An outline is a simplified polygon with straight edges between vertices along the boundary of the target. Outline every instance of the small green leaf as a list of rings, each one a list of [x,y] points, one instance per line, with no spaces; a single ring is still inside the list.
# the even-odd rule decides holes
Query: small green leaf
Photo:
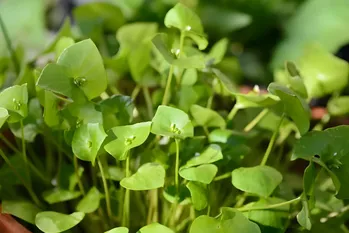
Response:
[[[305,134],[309,130],[310,124],[310,110],[308,105],[305,100],[296,93],[290,89],[281,85],[275,83],[271,83],[268,88],[271,93],[278,96],[283,104],[284,108],[284,112],[293,120],[301,134]]]
[[[46,124],[50,127],[53,127],[59,125],[60,121],[60,119],[58,107],[59,99],[53,93],[49,91],[45,91],[45,95],[44,112],[44,120]]]
[[[221,94],[226,94],[231,95],[237,92],[238,90],[238,89],[231,79],[229,78],[222,72],[218,69],[213,68],[212,70],[215,76],[218,80],[219,81],[219,85],[214,85],[216,86],[215,91]],[[219,91],[216,90],[218,89]]]
[[[349,113],[349,96],[339,96],[339,97],[331,99],[327,104],[327,108],[330,115],[335,116],[341,116],[345,115]]]
[[[97,210],[99,206],[100,202],[101,195],[97,188],[96,187],[92,187],[86,195],[78,204],[76,208],[76,209],[78,212],[87,213],[91,213]]]
[[[53,189],[55,190],[46,191],[43,193],[43,197],[47,203],[52,204],[66,201],[74,199],[80,196],[82,194],[78,191],[73,191],[58,189]]]
[[[189,233],[230,233],[234,232],[243,233],[259,233],[261,232],[257,224],[253,222],[248,220],[243,214],[231,208],[223,207],[221,209],[222,213],[219,218],[214,218],[204,215],[200,216],[194,220],[190,228]]]
[[[194,167],[200,165],[213,163],[219,160],[223,159],[223,157],[220,146],[216,144],[212,144],[200,154],[194,157],[188,161],[187,162],[182,168],[187,168]]]
[[[106,179],[108,179],[116,181],[120,181],[125,177],[125,173],[123,169],[119,167],[115,166],[109,166],[107,167],[109,168],[105,169],[105,173],[104,175]],[[98,173],[98,176],[101,177],[101,173]]]
[[[114,228],[108,231],[104,232],[105,233],[129,233],[129,232],[128,228],[124,227],[116,227],[118,228]]]
[[[122,126],[118,126],[111,129],[115,137],[116,138],[104,146],[105,150],[114,157],[120,160],[125,160],[127,157],[127,153],[130,149],[134,148],[143,144],[148,137],[152,122],[143,122],[137,124]]]
[[[69,215],[51,211],[44,211],[46,212],[41,212],[36,215],[35,222],[36,226],[42,231],[46,233],[59,233],[68,230],[72,228],[81,222],[85,215],[84,213],[79,212],[75,212]]]
[[[195,84],[198,78],[197,70],[195,69],[187,69],[184,73],[182,78],[181,81],[181,85],[184,86],[191,86]]]
[[[218,167],[212,164],[204,164],[202,165],[197,166],[199,167],[181,168],[179,172],[180,176],[187,180],[193,181],[197,181],[202,183],[207,184],[211,183],[213,179],[216,175],[218,171]]]
[[[64,50],[65,49],[71,46],[76,43],[75,42],[74,39],[70,37],[61,37],[57,42],[57,44],[55,46],[55,50],[56,58],[58,58]]]
[[[19,121],[27,116],[28,112],[28,97],[27,84],[20,85],[22,86],[16,85],[12,86],[4,90],[0,93],[0,107],[7,109],[9,114],[9,118],[6,120],[10,123],[18,122]]]
[[[235,103],[236,108],[241,109],[251,108],[256,107],[269,107],[275,105],[279,102],[279,98],[273,95],[269,94],[262,94],[258,92],[252,91],[247,94],[234,93],[234,94],[236,98],[236,105]]]
[[[16,201],[2,200],[2,204],[1,205],[2,209],[2,213],[7,214],[5,213],[10,214],[19,218],[29,223],[34,224],[35,224],[35,217],[37,213],[41,211],[38,207],[31,203],[27,201]]]
[[[158,223],[153,223],[151,224],[141,228],[137,233],[175,233],[174,231],[167,227]]]
[[[121,50],[125,50],[127,51],[132,50],[133,47],[145,42],[150,41],[152,37],[156,34],[158,26],[156,23],[142,22],[138,22],[136,23],[132,23],[126,24],[119,28],[119,29],[116,34],[117,39],[120,44]]]
[[[224,118],[215,111],[211,110],[212,109],[202,107],[198,105],[192,105],[191,109],[190,107],[190,112],[194,119],[196,124],[200,126],[211,127],[219,127],[224,128],[226,125]]]
[[[298,69],[294,63],[289,61],[287,62],[286,63],[286,69],[289,75],[289,76],[288,80],[290,84],[290,88],[297,93],[303,98],[307,98],[308,97],[307,90],[303,81],[303,79]]]
[[[228,41],[229,42],[227,38],[224,38],[215,43],[209,52],[206,58],[207,61],[212,64],[217,64],[221,62],[227,50],[228,45]]]
[[[193,130],[193,126],[187,114],[181,110],[171,107],[162,105],[158,107],[158,108],[152,120],[153,123],[151,128],[151,132],[158,135],[172,137],[182,139],[189,137],[193,137],[194,133]]]
[[[202,184],[198,182],[190,182],[186,185],[190,192],[193,205],[196,210],[202,210],[207,207],[208,203],[208,200],[206,192],[207,192],[205,185]]]
[[[104,140],[107,136],[103,128],[100,124],[96,123],[89,123],[80,126],[75,132],[73,137],[72,144],[72,149],[74,153],[79,159],[92,162],[94,164],[97,154]]]
[[[316,169],[314,164],[311,160],[307,168],[305,169],[303,179],[303,186],[304,192],[305,194],[310,196],[313,195],[315,182],[316,180]]]
[[[300,225],[306,229],[309,230],[311,229],[312,225],[310,217],[310,212],[307,200],[303,200],[302,203],[303,206],[301,211],[297,214],[297,220]]]
[[[155,163],[148,163],[143,165],[138,169],[136,173],[129,177],[122,179],[120,183],[122,187],[132,190],[147,190],[156,189],[164,186],[165,178],[165,170],[162,165]]]
[[[282,176],[280,172],[273,168],[268,166],[258,166],[254,167],[245,168],[243,167],[233,170],[232,175],[232,184],[238,189],[250,193],[264,197],[270,196],[278,185],[282,182]]]
[[[0,129],[6,121],[8,119],[9,115],[8,111],[4,108],[0,107]]]

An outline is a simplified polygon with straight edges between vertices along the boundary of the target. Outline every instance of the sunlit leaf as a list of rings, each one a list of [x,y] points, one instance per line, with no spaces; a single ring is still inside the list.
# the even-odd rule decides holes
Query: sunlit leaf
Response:
[[[0,129],[6,121],[8,119],[9,115],[8,111],[4,108],[0,107]]]
[[[151,224],[141,228],[137,233],[174,233],[174,231],[167,227],[158,223],[153,223]]]
[[[202,165],[197,166],[199,167],[181,168],[179,172],[180,176],[187,180],[200,182],[206,184],[207,184],[211,183],[213,179],[216,175],[218,171],[218,167],[212,164],[204,164]]]
[[[200,154],[190,159],[182,168],[187,168],[194,167],[200,165],[213,163],[217,161],[222,159],[223,157],[220,146],[216,144],[212,144]]]
[[[108,231],[104,232],[105,233],[129,233],[129,232],[128,228],[124,227],[116,227],[118,228],[114,228]]]
[[[339,97],[331,99],[327,104],[327,108],[330,115],[335,116],[341,116],[345,115],[349,113],[349,96],[339,96]]]
[[[0,93],[0,107],[7,109],[7,110],[9,114],[9,118],[6,120],[11,123],[16,122],[17,122],[26,117],[28,113],[28,97],[27,84],[20,85],[22,86],[16,85],[12,86],[4,90]]]
[[[66,201],[74,199],[80,196],[82,194],[78,191],[74,191],[59,189],[52,189],[54,190],[46,191],[43,193],[43,197],[47,203],[52,204]]]
[[[192,115],[194,119],[196,124],[200,126],[211,127],[219,127],[224,128],[226,125],[226,123],[223,117],[221,116],[216,112],[210,109],[202,107],[198,105],[193,105],[190,109],[191,115]]]
[[[92,187],[86,195],[78,204],[76,208],[76,209],[78,212],[87,213],[91,213],[97,210],[99,206],[101,197],[101,195],[97,188],[96,187]]]
[[[79,212],[75,212],[69,215],[51,211],[44,211],[46,212],[41,212],[36,215],[35,222],[36,226],[42,231],[46,233],[57,233],[65,231],[71,229],[82,221],[85,215],[84,213]]]
[[[193,205],[196,210],[202,210],[207,207],[208,203],[208,200],[206,192],[207,192],[205,185],[202,184],[198,182],[190,182],[186,185],[190,192]]]

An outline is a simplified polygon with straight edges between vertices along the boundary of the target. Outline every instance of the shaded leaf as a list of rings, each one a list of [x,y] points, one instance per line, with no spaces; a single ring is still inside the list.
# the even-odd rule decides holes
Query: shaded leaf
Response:
[[[190,192],[193,205],[196,210],[202,210],[207,207],[208,203],[207,192],[205,185],[201,184],[197,182],[190,182],[186,185]]]
[[[92,187],[86,195],[78,204],[76,208],[76,209],[78,212],[87,213],[91,213],[97,210],[99,206],[101,197],[101,195],[97,188],[96,187]]]
[[[222,159],[223,157],[220,146],[216,144],[212,144],[200,154],[190,159],[182,168],[187,168],[194,167],[200,165],[213,163],[217,161]]]
[[[187,69],[184,73],[181,80],[181,85],[186,86],[191,86],[195,84],[198,78],[197,70],[195,69]]]
[[[35,224],[35,217],[37,213],[41,211],[39,208],[30,202],[26,201],[6,200],[2,200],[1,209],[2,207],[2,213],[5,213],[10,214],[19,218],[29,223],[34,224]]]
[[[80,196],[82,194],[78,191],[74,191],[59,189],[53,189],[55,190],[46,191],[43,193],[43,197],[47,203],[52,204],[66,201],[74,199]]]
[[[309,230],[311,229],[312,225],[310,217],[310,212],[308,204],[309,203],[305,200],[303,200],[302,203],[303,206],[301,211],[297,214],[297,220],[300,225],[306,229]]]
[[[8,119],[9,115],[8,111],[4,108],[0,107],[0,129],[6,121]]]
[[[190,112],[194,119],[196,124],[200,126],[213,127],[219,127],[224,128],[226,125],[224,118],[215,111],[211,110],[212,109],[202,107],[198,105],[192,105],[190,109]]]
[[[28,112],[28,97],[27,84],[24,84],[20,86],[19,85],[15,85],[8,88],[7,88],[0,93],[0,107],[7,109],[9,114],[9,118],[6,120],[10,123],[18,122],[19,121],[27,116]]]
[[[209,63],[213,64],[217,64],[221,62],[227,50],[228,44],[229,42],[227,38],[222,38],[222,39],[215,43],[209,52],[206,58]]]

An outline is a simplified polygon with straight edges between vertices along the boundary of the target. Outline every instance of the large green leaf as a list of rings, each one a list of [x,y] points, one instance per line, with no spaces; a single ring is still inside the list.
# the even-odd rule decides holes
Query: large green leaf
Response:
[[[349,113],[349,96],[339,96],[341,97],[334,98],[330,100],[329,101],[327,104],[327,108],[330,115],[335,116],[340,116],[345,115]]]
[[[84,124],[79,127],[75,132],[72,141],[72,149],[74,153],[79,159],[92,162],[94,164],[97,154],[104,140],[107,136],[103,128],[100,124],[96,123],[87,123],[89,124]]]
[[[59,189],[55,189],[47,191],[46,190],[43,194],[43,197],[47,203],[52,204],[66,201],[74,199],[80,196],[81,194],[82,193],[78,191],[74,191]]]
[[[124,227],[116,227],[118,228],[114,228],[103,233],[129,233],[129,232],[128,228]]]
[[[79,212],[75,212],[69,215],[51,211],[44,211],[46,212],[41,212],[36,215],[35,222],[36,226],[42,231],[46,233],[57,233],[65,231],[71,229],[82,221],[85,215],[84,213]]]
[[[349,182],[347,177],[349,176],[349,149],[347,145],[347,140],[349,136],[349,126],[337,126],[339,127],[330,128],[323,131],[316,131],[310,132],[305,135],[295,143],[292,158],[293,160],[299,158],[307,160],[313,160],[318,163],[323,167],[324,167],[331,177],[336,187],[337,191],[336,197],[340,199],[345,199],[349,198]],[[319,158],[313,157],[318,156]]]
[[[223,128],[227,125],[223,117],[217,113],[217,112],[207,108],[202,107],[198,105],[192,105],[191,109],[190,107],[190,112],[194,119],[196,124],[200,126],[211,127],[219,127]]]
[[[165,170],[162,165],[155,163],[148,163],[143,165],[138,169],[136,173],[129,177],[122,179],[120,183],[122,187],[132,190],[147,190],[156,189],[164,186],[165,178]]]
[[[0,107],[0,128],[1,128],[8,118],[9,117],[9,113],[8,113],[7,109]]]
[[[270,196],[276,188],[282,181],[282,177],[281,173],[274,168],[267,166],[256,166],[254,167],[245,168],[243,167],[233,170],[232,175],[232,183],[236,188],[245,192],[250,193],[264,197]]]
[[[87,213],[91,213],[97,210],[99,206],[101,197],[101,195],[97,188],[96,187],[92,187],[86,195],[78,204],[76,208],[77,211],[80,212]]]
[[[9,123],[17,122],[26,117],[28,113],[28,97],[27,84],[20,85],[22,86],[16,85],[12,86],[4,90],[0,93],[0,107],[7,109],[10,116],[7,120]]]
[[[190,182],[186,185],[190,192],[193,205],[196,210],[202,210],[207,207],[208,203],[207,192],[205,185],[202,184],[198,182]]]
[[[115,138],[110,142],[104,146],[105,150],[110,154],[119,160],[125,160],[127,157],[127,153],[130,149],[142,145],[148,137],[152,122],[142,122],[137,124],[122,126],[118,126],[111,129]]]
[[[152,120],[153,123],[151,128],[151,132],[158,135],[172,137],[176,138],[183,139],[187,137],[193,137],[194,133],[193,130],[193,126],[187,114],[181,110],[163,105],[158,107],[158,108]]]
[[[39,208],[30,202],[27,201],[3,200],[1,205],[2,209],[2,213],[5,213],[10,214],[19,218],[29,223],[34,224],[35,224],[35,217],[37,213],[41,211]]]
[[[219,160],[223,159],[223,157],[220,146],[216,144],[211,144],[210,146],[205,149],[202,153],[194,157],[187,161],[187,163],[181,168],[188,168],[198,166],[200,165],[213,163]]]
[[[174,231],[167,227],[158,223],[153,223],[151,224],[141,228],[137,233],[174,233]]]
[[[271,83],[268,87],[268,89],[272,94],[276,95],[280,98],[284,108],[284,113],[286,114],[293,120],[301,134],[305,134],[309,130],[310,124],[310,110],[308,105],[303,98],[296,93],[290,89],[284,86],[275,83]]]
[[[218,167],[212,164],[204,164],[196,167],[185,168],[181,168],[179,172],[180,176],[187,180],[193,181],[197,181],[202,183],[207,184],[211,183],[213,179],[216,175],[218,171]]]
[[[233,233],[237,232],[242,233],[259,233],[261,232],[257,224],[250,221],[241,213],[231,208],[224,207],[221,209],[222,213],[219,218],[214,218],[204,215],[200,216],[194,220],[190,228],[189,233]]]

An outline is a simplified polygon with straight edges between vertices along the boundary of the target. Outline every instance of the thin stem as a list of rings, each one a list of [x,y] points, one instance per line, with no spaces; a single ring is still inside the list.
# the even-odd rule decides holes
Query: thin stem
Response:
[[[6,44],[11,56],[12,61],[15,69],[16,74],[19,74],[20,72],[20,68],[19,64],[20,64],[16,56],[16,54],[13,48],[10,37],[9,36],[8,32],[2,19],[0,14],[0,27],[3,33]]]
[[[99,158],[100,157],[97,157],[97,161],[101,174],[103,184],[105,195],[107,211],[108,216],[110,220],[112,219],[112,215],[110,199],[109,191],[105,175],[104,171],[103,166]]]
[[[27,190],[30,195],[32,199],[38,206],[42,206],[42,205],[39,200],[35,193],[33,191],[30,184],[27,183],[18,172],[15,167],[14,167],[1,148],[0,149],[0,155],[13,172],[18,178],[22,183]]]
[[[219,181],[225,179],[230,178],[232,174],[233,173],[230,172],[223,174],[219,176],[215,177],[213,181]]]
[[[85,196],[86,193],[85,192],[84,187],[80,178],[78,163],[78,160],[76,156],[75,155],[73,160],[74,164],[74,167],[75,173],[78,183],[79,188],[82,194]]]
[[[130,203],[130,190],[126,188],[125,192],[124,203],[123,218],[122,225],[126,227],[128,227],[129,223],[129,219]],[[126,160],[125,171],[125,176],[126,178],[130,176],[130,155],[128,155]]]
[[[244,129],[245,132],[248,132],[254,128],[263,118],[268,112],[269,110],[267,109],[265,109],[259,113]]]
[[[181,31],[180,37],[179,48],[179,52],[177,56],[179,58],[180,58],[183,51],[184,44],[184,40],[186,35],[185,31]],[[180,88],[181,85],[181,82],[183,74],[185,70],[183,69],[178,76],[179,77],[176,77],[177,84]]]
[[[150,93],[148,88],[146,87],[142,87],[143,92],[147,108],[148,116],[150,120],[152,118],[154,114],[153,109],[153,105]]]
[[[164,95],[162,101],[162,105],[167,105],[169,101],[170,93],[170,89],[172,81],[173,74],[174,68],[172,64],[170,67],[170,68],[168,76],[165,90]]]
[[[175,186],[177,191],[177,195],[178,195],[179,187],[179,173],[178,175],[179,171],[179,139],[175,139],[176,149],[176,154],[175,171]]]
[[[138,84],[133,91],[132,90],[131,97],[134,101],[135,100],[139,93],[141,89],[141,88]]]
[[[290,205],[290,204],[298,202],[301,198],[302,197],[297,197],[297,198],[284,202],[279,203],[265,206],[260,206],[252,207],[254,206],[249,207],[245,207],[237,208],[237,210],[243,212],[255,210],[262,210],[273,209],[281,207],[286,205]]]
[[[26,150],[26,145],[24,135],[24,127],[22,119],[20,122],[21,132],[22,151],[23,158],[25,166],[25,171],[27,175],[29,180],[30,180],[30,175],[28,167],[28,160]]]
[[[232,120],[235,116],[237,113],[239,109],[235,107],[237,106],[235,104],[234,106],[231,110],[227,117],[228,120]]]
[[[272,136],[267,149],[262,160],[260,165],[265,165],[267,161],[273,147],[278,133],[283,120],[285,116],[284,114],[283,114],[279,122],[277,127],[274,132]]]

